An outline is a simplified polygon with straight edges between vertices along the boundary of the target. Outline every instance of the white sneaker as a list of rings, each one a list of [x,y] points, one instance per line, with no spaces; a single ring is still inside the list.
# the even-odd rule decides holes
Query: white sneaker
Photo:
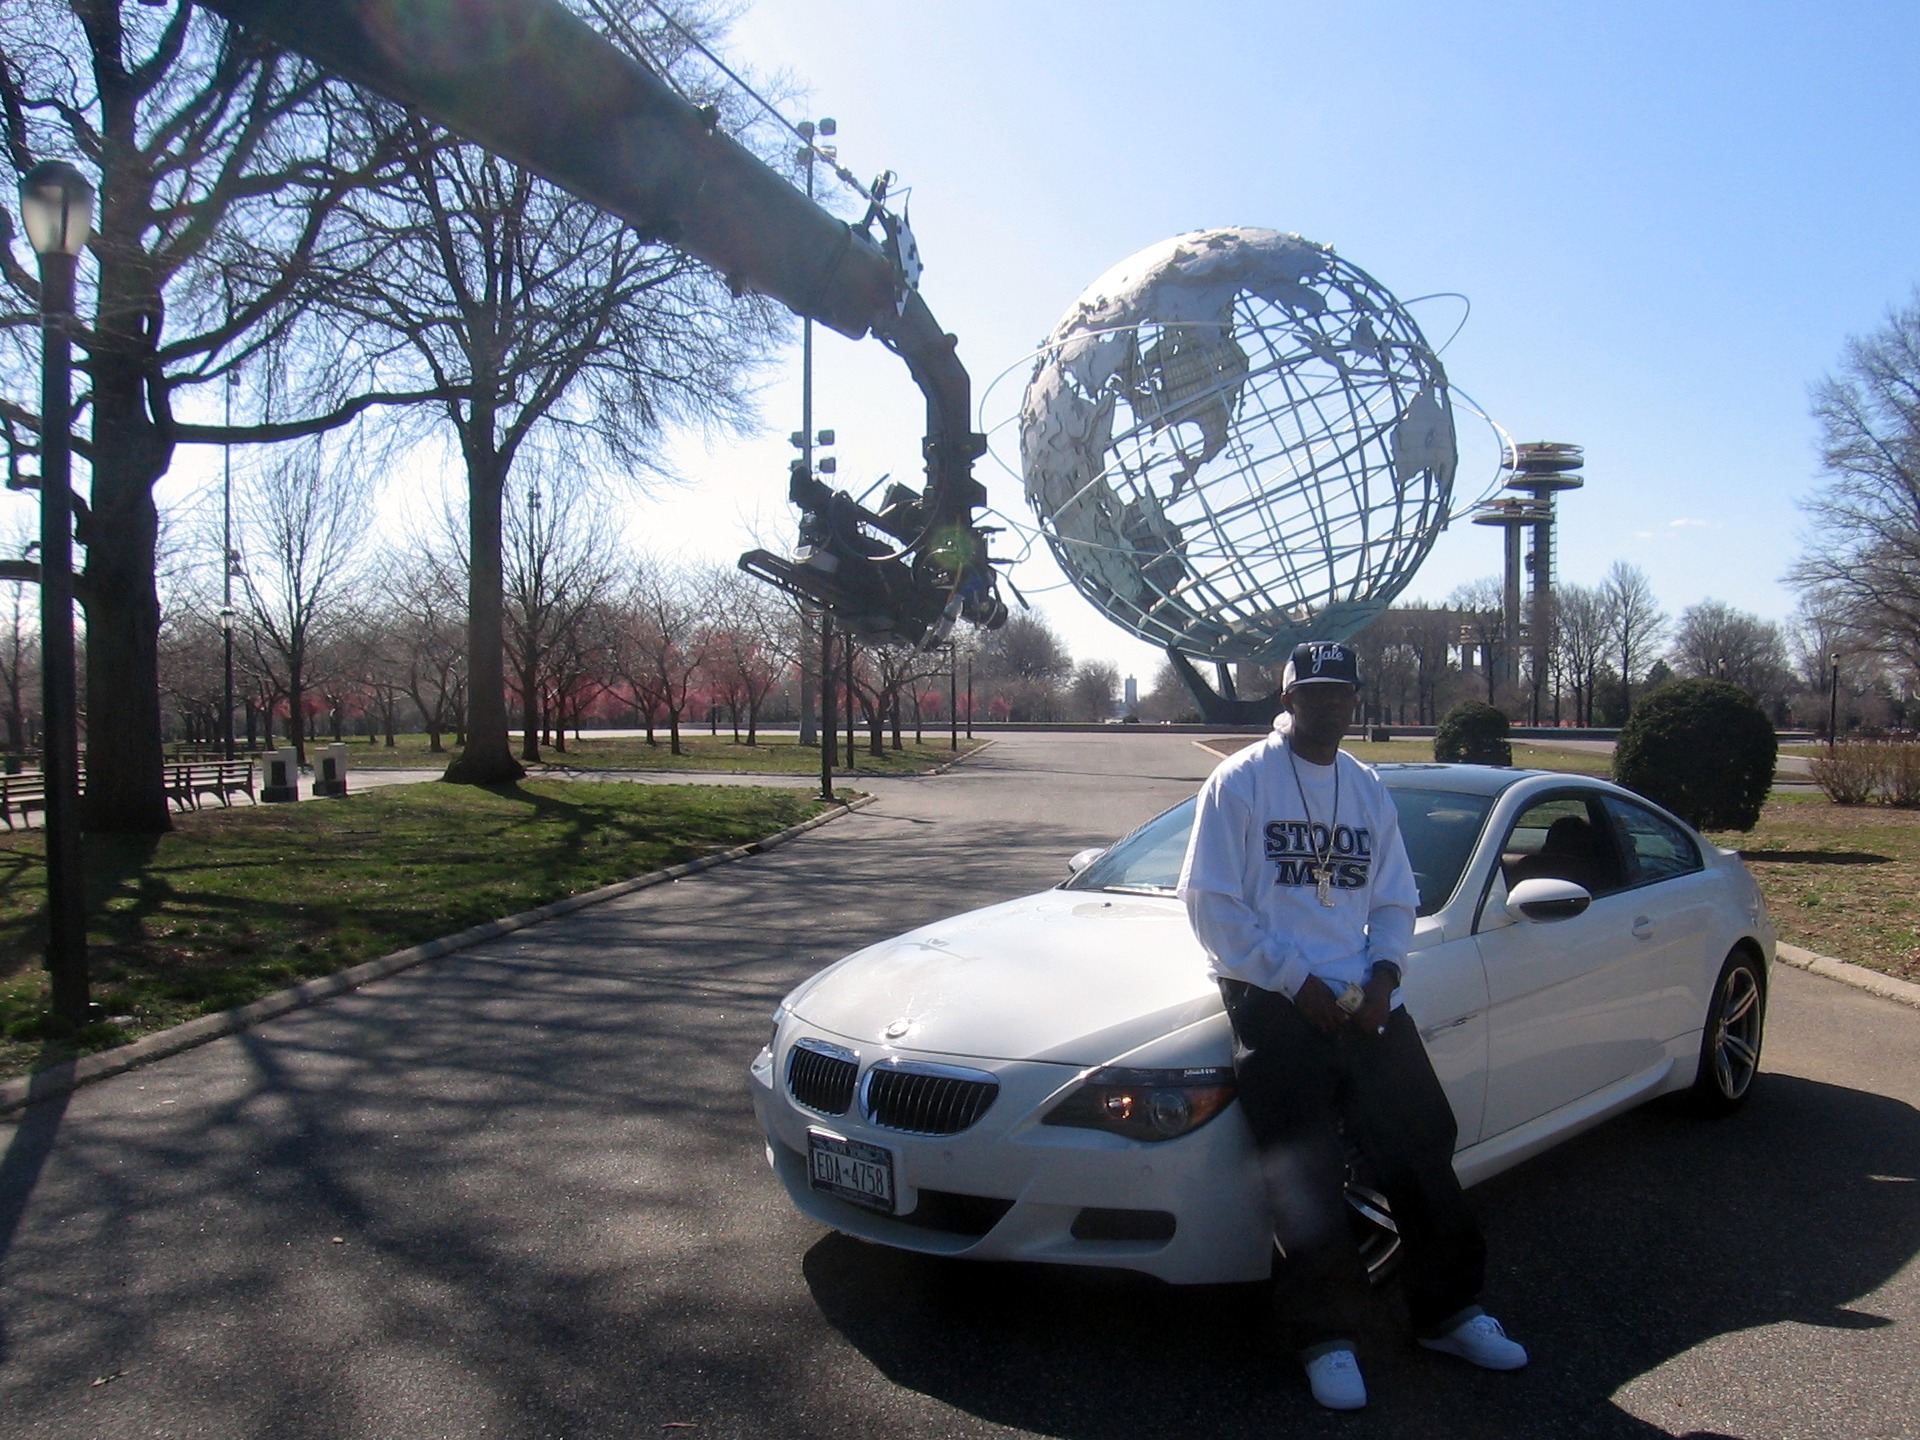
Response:
[[[1423,1347],[1461,1358],[1479,1367],[1499,1371],[1517,1370],[1528,1363],[1528,1354],[1521,1345],[1507,1337],[1498,1321],[1489,1315],[1480,1312],[1445,1334],[1434,1338],[1422,1338],[1419,1342]]]
[[[1322,1353],[1307,1362],[1305,1367],[1314,1399],[1324,1407],[1334,1410],[1346,1411],[1362,1409],[1367,1403],[1366,1389],[1355,1354],[1351,1349],[1334,1349]]]

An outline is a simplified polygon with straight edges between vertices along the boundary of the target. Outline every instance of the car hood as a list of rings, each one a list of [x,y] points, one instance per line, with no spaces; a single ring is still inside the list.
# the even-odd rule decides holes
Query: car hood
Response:
[[[787,1001],[790,1014],[857,1045],[982,1059],[1046,1061],[1084,1066],[1103,1064],[1151,1040],[1220,1011],[1219,994],[1183,907],[1176,899],[1095,892],[1053,890],[946,919],[851,955],[797,990]]]

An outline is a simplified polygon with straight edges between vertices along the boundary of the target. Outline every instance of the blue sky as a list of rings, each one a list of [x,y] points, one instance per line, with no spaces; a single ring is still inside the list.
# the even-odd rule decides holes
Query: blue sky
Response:
[[[1643,566],[1670,614],[1709,596],[1779,619],[1795,602],[1783,585],[1817,464],[1806,387],[1833,366],[1847,335],[1872,328],[1918,281],[1920,8],[1909,5],[1556,5],[997,3],[759,0],[734,29],[730,54],[762,73],[784,70],[807,94],[790,112],[835,116],[843,161],[862,176],[891,167],[911,189],[911,217],[928,266],[921,288],[984,392],[988,424],[1014,413],[1030,353],[1082,288],[1118,259],[1171,234],[1221,223],[1272,226],[1330,244],[1403,298],[1456,290],[1471,298],[1472,316],[1444,355],[1451,381],[1517,437],[1584,444],[1589,486],[1562,501],[1561,574],[1591,583],[1617,558]],[[762,438],[676,448],[690,485],[633,507],[637,532],[655,544],[727,560],[751,538],[782,534],[787,431],[798,426],[798,344],[791,365],[768,377]],[[915,473],[921,407],[902,366],[878,347],[819,332],[815,421],[839,431],[843,482]],[[1081,657],[1110,658],[1147,679],[1158,657],[1067,591],[1042,552],[1013,573]],[[1432,599],[1499,568],[1499,534],[1461,522],[1444,536],[1406,594]],[[1461,491],[1469,499],[1493,479],[1491,437],[1464,416]],[[993,501],[1015,519],[1030,523],[1013,476],[986,462]],[[1452,332],[1461,307],[1441,299],[1413,307],[1435,344]]]

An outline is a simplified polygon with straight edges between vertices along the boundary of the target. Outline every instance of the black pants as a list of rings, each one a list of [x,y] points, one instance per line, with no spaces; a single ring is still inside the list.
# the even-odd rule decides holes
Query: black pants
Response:
[[[1346,1156],[1339,1125],[1359,1148],[1391,1206],[1402,1239],[1402,1283],[1417,1334],[1437,1335],[1472,1312],[1484,1279],[1485,1243],[1451,1165],[1458,1126],[1412,1020],[1402,1009],[1392,1011],[1385,1036],[1363,1035],[1350,1024],[1322,1036],[1284,996],[1237,981],[1220,981],[1233,1031],[1238,1097],[1259,1150],[1276,1237],[1284,1256],[1276,1275],[1275,1306],[1282,1342],[1306,1352],[1352,1336],[1369,1287],[1344,1199]]]

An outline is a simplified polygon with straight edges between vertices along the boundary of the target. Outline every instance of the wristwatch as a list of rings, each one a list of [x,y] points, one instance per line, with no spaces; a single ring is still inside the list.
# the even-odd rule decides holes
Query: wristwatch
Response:
[[[1385,971],[1390,978],[1394,987],[1398,988],[1402,981],[1402,974],[1399,966],[1392,962],[1382,960],[1373,963],[1371,977]]]

